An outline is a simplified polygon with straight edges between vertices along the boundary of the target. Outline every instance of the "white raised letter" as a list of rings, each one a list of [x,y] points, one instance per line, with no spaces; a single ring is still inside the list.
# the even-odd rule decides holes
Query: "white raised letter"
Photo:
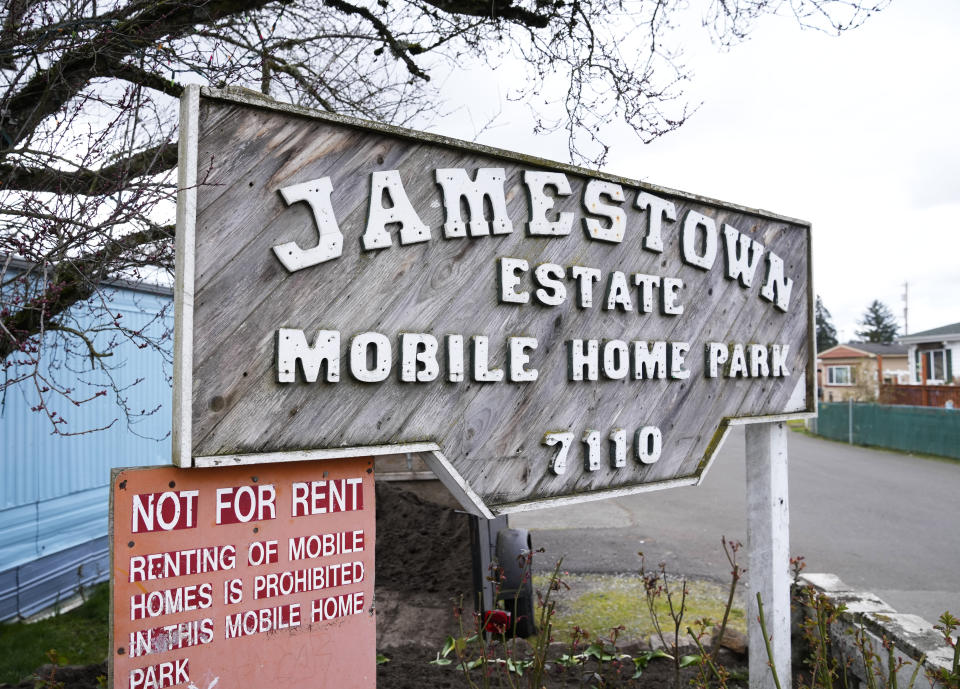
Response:
[[[322,365],[325,361],[327,365],[326,382],[339,382],[340,348],[340,331],[321,330],[317,333],[313,346],[309,345],[302,329],[277,329],[276,338],[277,377],[279,383],[295,383],[297,360],[300,363],[306,382],[316,382]]]
[[[392,238],[385,228],[389,224],[400,224],[400,243],[404,245],[428,241],[431,237],[430,229],[422,221],[414,209],[405,191],[398,170],[374,171],[372,176],[367,227],[361,241],[365,250],[370,250],[391,247]],[[384,191],[388,194],[392,207],[386,209],[383,204]]]
[[[732,378],[740,376],[745,378],[749,376],[743,345],[735,342],[730,353],[730,362],[726,376]]]
[[[529,302],[529,293],[525,291],[517,292],[516,287],[520,285],[521,281],[517,274],[518,271],[524,273],[530,269],[527,260],[507,257],[498,258],[499,268],[498,274],[499,280],[499,298],[502,303],[511,303],[524,304]]]
[[[538,343],[537,339],[532,337],[509,337],[509,353],[508,366],[509,378],[511,382],[535,382],[538,377],[538,369],[525,369],[524,367],[530,360],[526,350],[536,350]]]
[[[662,450],[662,434],[659,428],[654,426],[646,426],[636,431],[634,440],[635,452],[638,461],[644,464],[651,464],[656,462],[660,457]]]
[[[684,309],[683,305],[677,303],[679,291],[683,286],[683,281],[678,278],[669,278],[663,278],[663,285],[661,291],[661,310],[664,315],[679,315],[683,314]]]
[[[715,221],[711,218],[690,209],[685,216],[681,233],[681,257],[684,262],[704,270],[710,270],[715,260],[717,252],[717,234]],[[699,234],[699,228],[703,228],[704,244],[704,250],[702,254],[698,253],[697,246]]]
[[[528,231],[530,235],[564,236],[570,234],[575,214],[571,212],[561,212],[556,221],[551,221],[546,218],[546,214],[554,205],[554,199],[544,193],[545,187],[550,186],[555,187],[557,197],[569,196],[572,192],[568,181],[564,173],[554,172],[531,171],[527,170],[524,174],[524,181],[528,189],[530,204],[530,221],[528,225]]]
[[[743,287],[751,288],[754,275],[764,250],[764,246],[730,225],[724,223],[723,228],[725,251],[725,264],[726,268],[725,277],[732,280],[739,279]]]
[[[624,341],[615,339],[604,342],[602,364],[604,376],[609,379],[614,380],[622,380],[627,376],[630,366],[630,359],[627,345]]]
[[[503,380],[504,374],[502,369],[490,369],[488,355],[488,337],[479,335],[471,337],[472,343],[472,361],[473,379],[477,382],[498,382]]]
[[[790,372],[786,366],[786,361],[789,351],[790,345],[786,344],[780,345],[774,343],[771,347],[772,359],[771,376],[778,377],[790,376]]]
[[[632,302],[630,296],[630,292],[625,275],[619,271],[613,271],[609,274],[606,292],[606,310],[615,310],[618,305],[626,312],[632,311]]]
[[[568,378],[572,381],[581,381],[585,380],[594,381],[598,380],[598,368],[599,350],[597,340],[589,340],[573,339],[568,342]]]
[[[670,367],[670,377],[673,379],[685,379],[690,377],[690,371],[683,368],[685,355],[689,350],[689,343],[683,342],[671,342],[669,351]]]
[[[438,341],[433,335],[424,333],[402,333],[401,338],[401,380],[405,382],[427,382],[435,380],[439,374],[439,366],[437,361]]]
[[[448,382],[462,382],[464,379],[464,363],[463,336],[458,334],[450,334],[445,336],[447,356]]]
[[[720,367],[728,360],[728,349],[726,344],[717,342],[710,342],[706,344],[708,364],[707,371],[707,377],[714,378],[720,376],[722,372]]]
[[[632,376],[635,380],[650,379],[665,379],[667,370],[667,351],[666,342],[662,341],[651,342],[649,347],[647,341],[633,341]]]
[[[655,196],[646,192],[640,192],[636,198],[635,206],[640,209],[646,209],[648,213],[647,222],[647,231],[644,241],[644,248],[654,252],[663,252],[662,233],[662,219],[671,222],[676,222],[676,211],[673,203]]]
[[[776,307],[785,312],[788,310],[793,280],[785,277],[783,261],[776,254],[769,252],[766,257],[768,263],[766,281],[760,292],[762,298],[775,303]]]
[[[538,266],[535,271],[536,282],[540,287],[534,292],[538,301],[547,306],[558,306],[566,300],[566,288],[561,281],[565,276],[565,270],[562,266],[551,263],[545,263]]]
[[[389,376],[391,361],[391,345],[386,336],[375,332],[365,332],[354,337],[351,344],[350,361],[350,372],[359,382],[381,382]],[[368,367],[367,354],[369,347],[373,347],[373,365]]]
[[[592,179],[587,184],[584,192],[583,203],[588,213],[601,216],[607,218],[610,223],[610,228],[604,228],[599,220],[592,218],[583,218],[586,234],[592,239],[615,243],[620,243],[623,238],[626,225],[625,212],[621,207],[603,202],[600,196],[606,196],[613,201],[621,203],[625,200],[624,194],[621,186],[614,183]]]
[[[659,287],[661,282],[661,277],[636,273],[633,276],[634,284],[639,287],[640,301],[640,307],[639,309],[641,313],[651,313],[653,308],[653,300],[655,288]]]
[[[342,253],[343,237],[338,227],[331,204],[332,185],[329,176],[282,188],[279,191],[287,206],[299,201],[306,201],[310,208],[318,230],[318,244],[309,250],[302,250],[296,242],[290,242],[272,247],[277,257],[288,271],[293,272],[339,257]]]
[[[768,355],[768,351],[766,346],[759,344],[749,344],[750,374],[753,377],[769,376]]]
[[[571,276],[577,281],[578,293],[577,304],[579,308],[592,308],[593,286],[599,279],[602,273],[597,269],[580,266],[571,266]]]
[[[499,235],[512,233],[513,227],[507,212],[504,191],[505,172],[503,168],[481,168],[476,171],[475,181],[471,180],[465,170],[458,168],[436,170],[436,180],[442,189],[445,212],[444,234],[446,238],[467,237],[467,228],[461,215],[460,198],[466,198],[469,211],[469,234],[473,237],[491,234]],[[484,216],[484,198],[489,198],[494,217],[488,222]]]

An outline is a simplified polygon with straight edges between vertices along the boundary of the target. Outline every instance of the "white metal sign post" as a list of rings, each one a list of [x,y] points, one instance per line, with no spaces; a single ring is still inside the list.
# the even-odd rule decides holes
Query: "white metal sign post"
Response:
[[[766,670],[769,659],[761,626],[755,623],[759,615],[757,599],[758,594],[763,602],[766,628],[770,635],[771,653],[778,675],[787,687],[792,685],[790,629],[789,518],[787,462],[787,428],[783,422],[752,425],[746,428],[746,464],[747,524],[749,559],[748,629],[750,684],[751,689],[775,689],[773,675]]]
[[[783,421],[813,415],[816,409],[809,223],[594,171],[416,132],[285,106],[246,92],[188,88],[182,101],[177,261],[174,457],[179,466],[209,467],[421,451],[440,479],[472,514],[486,516],[699,483],[731,425],[750,424],[751,548],[766,559],[751,563],[751,580],[772,582],[764,603],[776,611],[783,589],[773,572],[786,567],[786,497],[777,466]],[[771,625],[774,636],[789,644],[788,630]]]

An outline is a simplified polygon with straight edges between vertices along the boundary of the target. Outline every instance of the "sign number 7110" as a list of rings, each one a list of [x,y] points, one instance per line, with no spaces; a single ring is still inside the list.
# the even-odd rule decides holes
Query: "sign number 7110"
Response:
[[[634,457],[639,463],[647,465],[655,463],[660,457],[662,450],[662,433],[657,426],[645,426],[635,431],[633,445]],[[546,432],[541,443],[549,447],[557,447],[550,464],[550,471],[557,476],[565,474],[569,452],[574,438],[574,432]],[[581,440],[585,447],[584,457],[584,470],[590,472],[599,470],[602,462],[602,446],[601,433],[593,429],[588,429],[583,432]],[[613,429],[608,435],[609,447],[608,452],[610,468],[615,470],[625,467],[627,462],[627,431],[623,429]]]

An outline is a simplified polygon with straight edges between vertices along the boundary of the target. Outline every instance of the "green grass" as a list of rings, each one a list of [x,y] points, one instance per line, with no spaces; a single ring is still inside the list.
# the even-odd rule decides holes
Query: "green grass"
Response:
[[[79,607],[69,612],[31,623],[0,624],[0,683],[17,683],[32,674],[35,669],[50,661],[47,652],[54,650],[59,664],[88,664],[101,662],[106,658],[108,642],[109,586],[105,582],[89,590],[86,601]]]
[[[571,588],[553,594],[558,603],[554,618],[554,635],[557,641],[569,641],[572,628],[576,625],[590,632],[593,637],[605,637],[612,628],[622,625],[626,628],[620,635],[621,640],[646,640],[655,633],[646,602],[643,583],[639,576],[633,575],[616,576],[588,574],[569,574],[561,577]],[[698,619],[709,618],[718,624],[722,618],[728,592],[728,587],[705,581],[689,580],[683,628]],[[746,632],[746,622],[742,601],[736,600],[731,611],[727,627]],[[672,623],[666,598],[662,595],[655,604],[663,631],[672,633]],[[543,590],[547,586],[548,575],[534,575],[534,587]],[[679,603],[680,581],[671,578],[671,587],[676,589],[675,605]],[[689,638],[680,642],[689,644]]]

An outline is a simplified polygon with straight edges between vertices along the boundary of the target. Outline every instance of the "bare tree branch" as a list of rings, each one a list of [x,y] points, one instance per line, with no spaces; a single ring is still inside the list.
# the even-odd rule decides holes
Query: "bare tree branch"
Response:
[[[108,75],[160,92],[175,98],[179,98],[183,91],[183,86],[172,80],[165,79],[156,73],[148,71],[126,62],[120,62],[108,68]]]
[[[122,276],[144,277],[172,271],[177,123],[176,99],[187,83],[243,86],[287,102],[396,124],[421,126],[444,107],[436,84],[463,68],[509,66],[516,75],[506,97],[529,106],[537,132],[564,132],[571,161],[600,164],[610,148],[601,133],[607,122],[623,121],[645,142],[681,126],[696,108],[686,103],[683,86],[691,74],[681,61],[675,21],[687,0],[199,0],[6,0],[0,22],[0,351],[4,373],[0,393],[17,385],[32,385],[55,432],[64,433],[64,419],[52,411],[47,398],[58,395],[77,405],[111,392],[129,421],[123,388],[103,360],[120,340],[164,350],[169,327],[159,327],[160,336],[123,327],[110,305],[109,281]],[[763,15],[792,13],[798,23],[834,33],[856,27],[890,0],[708,0],[702,21],[715,42],[726,47],[746,38]],[[45,365],[56,347],[101,371],[108,381],[93,397],[75,396]]]
[[[46,69],[38,72],[20,89],[1,102],[5,111],[2,125],[11,146],[22,140],[45,118],[61,108],[94,78],[113,75],[111,70],[118,68],[124,58],[138,50],[146,49],[162,39],[178,37],[190,31],[197,24],[213,23],[225,17],[264,6],[270,0],[214,0],[199,3],[179,0],[165,0],[143,6],[142,10],[129,18],[103,29],[89,40],[69,51]]]
[[[501,2],[487,2],[483,0],[426,0],[428,4],[449,14],[507,20],[531,28],[546,28],[556,15],[552,13],[540,13],[531,11],[508,0]],[[554,3],[537,3],[538,8],[554,7]]]
[[[177,158],[176,143],[166,142],[130,155],[125,159],[95,170],[88,169],[64,170],[53,168],[30,168],[17,165],[0,164],[0,188],[27,191],[94,196],[113,194],[125,189],[133,179],[153,175],[170,170],[176,166]]]

